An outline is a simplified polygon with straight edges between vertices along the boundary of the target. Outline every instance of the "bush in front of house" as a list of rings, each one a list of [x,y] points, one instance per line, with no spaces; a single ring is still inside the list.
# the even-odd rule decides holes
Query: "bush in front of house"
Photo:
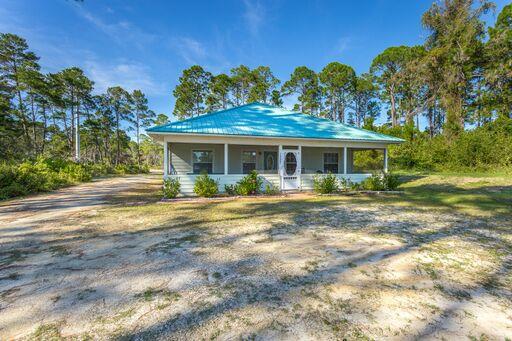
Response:
[[[387,191],[396,190],[400,183],[399,182],[398,176],[390,173],[375,173],[368,177],[361,183],[361,187],[366,190],[375,191]]]
[[[334,174],[330,173],[326,174],[328,175],[316,175],[313,180],[313,187],[315,192],[317,193],[324,194],[328,194],[337,192],[340,188],[339,187],[338,180]]]
[[[270,183],[268,183],[267,185],[266,183],[265,189],[264,191],[265,195],[275,195],[279,193],[279,189],[277,187]]]
[[[203,173],[196,178],[194,186],[194,193],[202,197],[212,197],[218,194],[218,183],[213,179],[209,177],[207,173]]]
[[[224,187],[226,194],[233,196],[237,194],[237,191],[236,184],[226,184]]]
[[[383,177],[383,183],[386,190],[392,191],[397,190],[397,189],[400,184],[399,178],[398,175],[390,173],[385,173]]]
[[[181,189],[181,185],[178,179],[174,178],[166,178],[168,179],[164,179],[163,188],[163,194],[164,198],[169,199],[176,198],[179,193]]]
[[[263,181],[261,177],[259,177],[257,172],[253,169],[248,175],[243,178],[236,184],[235,189],[237,194],[245,196],[246,195],[254,195],[260,193]]]

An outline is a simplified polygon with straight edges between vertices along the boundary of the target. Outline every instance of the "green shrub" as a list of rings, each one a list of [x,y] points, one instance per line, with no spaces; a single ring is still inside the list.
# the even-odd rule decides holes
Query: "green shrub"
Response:
[[[236,185],[230,184],[232,185],[225,185],[224,188],[227,195],[233,196],[237,194],[237,189]]]
[[[374,173],[369,177],[364,180],[361,184],[362,188],[366,190],[375,191],[383,191],[396,190],[399,184],[398,176],[388,173]]]
[[[194,194],[195,192],[198,196],[205,197],[211,197],[215,196],[218,192],[218,183],[213,179],[209,177],[207,173],[203,173],[196,178],[194,186]]]
[[[164,198],[176,198],[179,193],[181,188],[181,184],[177,178],[168,178],[164,180],[163,187],[163,192]]]
[[[254,195],[260,193],[263,181],[258,175],[256,171],[252,170],[248,175],[243,178],[236,184],[235,189],[238,195]]]
[[[399,178],[398,175],[394,174],[392,174],[388,172],[389,173],[385,173],[382,180],[383,182],[384,187],[386,190],[393,191],[397,189],[400,184]]]
[[[382,175],[380,174],[374,173],[369,177],[363,180],[361,184],[361,185],[365,190],[374,191],[381,191],[385,189],[384,186],[382,179]]]
[[[27,161],[19,164],[14,164],[0,163],[0,199],[5,199],[26,194],[51,190],[75,183],[89,181],[95,176],[115,173],[119,174],[149,172],[148,166],[126,165],[120,165],[115,168],[107,164],[83,164],[72,161],[59,158],[39,158],[34,162]]]
[[[70,163],[64,167],[60,172],[68,176],[71,181],[83,182],[90,181],[92,178],[92,172],[83,165],[75,163]]]
[[[330,173],[326,175],[316,175],[314,178],[313,183],[314,191],[321,194],[326,194],[333,193],[339,191],[339,188],[338,181],[335,175],[331,173]]]
[[[279,193],[279,189],[274,186],[273,184],[269,183],[267,184],[266,184],[264,193],[266,194],[264,195],[275,195]]]
[[[0,200],[3,200],[14,197],[21,196],[28,194],[26,189],[21,184],[14,182],[0,189]]]

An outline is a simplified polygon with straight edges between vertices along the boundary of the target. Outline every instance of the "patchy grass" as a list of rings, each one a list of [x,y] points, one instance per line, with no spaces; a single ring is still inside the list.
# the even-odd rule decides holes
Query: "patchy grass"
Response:
[[[70,338],[187,339],[371,339],[436,337],[450,339],[504,339],[511,328],[512,302],[512,179],[498,176],[415,175],[403,177],[402,194],[318,196],[306,193],[281,197],[256,197],[225,201],[163,203],[158,201],[158,186],[142,186],[111,196],[109,206],[91,209],[38,225],[5,241],[0,256],[0,297],[7,302],[0,315],[0,338],[29,334],[29,327],[42,323],[39,333],[43,339],[52,333],[60,337],[61,330]],[[35,307],[28,313],[22,313],[28,305]],[[444,323],[454,326],[449,331],[442,327]],[[59,326],[47,323],[64,320]]]

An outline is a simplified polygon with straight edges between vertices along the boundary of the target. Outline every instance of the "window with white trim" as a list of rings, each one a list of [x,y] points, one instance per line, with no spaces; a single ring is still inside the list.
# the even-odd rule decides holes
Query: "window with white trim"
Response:
[[[192,152],[193,174],[199,174],[205,172],[209,174],[213,173],[213,151],[209,150],[193,150]]]
[[[324,153],[324,173],[330,173],[337,174],[338,172],[338,153],[328,152],[329,153]]]
[[[243,151],[242,154],[242,170],[243,174],[247,174],[256,169],[256,151]]]

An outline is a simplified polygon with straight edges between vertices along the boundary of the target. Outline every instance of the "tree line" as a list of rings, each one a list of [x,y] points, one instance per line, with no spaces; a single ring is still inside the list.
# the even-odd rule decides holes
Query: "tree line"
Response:
[[[110,87],[102,94],[93,94],[94,82],[88,78],[80,68],[76,67],[67,68],[55,73],[42,73],[39,58],[31,51],[24,38],[9,33],[0,33],[0,159],[18,161],[42,157],[51,158],[71,158],[77,161],[115,165],[133,163],[140,165],[143,160],[142,151],[150,151],[155,149],[150,139],[144,138],[141,142],[141,130],[156,123],[165,123],[168,118],[164,115],[157,115],[148,108],[148,100],[141,90],[128,91],[119,86]],[[129,134],[133,130],[137,141],[131,141]]]
[[[469,126],[479,127],[498,118],[512,118],[512,5],[505,6],[492,27],[487,28],[482,19],[483,15],[494,9],[494,3],[484,0],[476,3],[472,0],[446,0],[434,3],[421,19],[428,36],[422,45],[389,47],[374,58],[368,71],[358,76],[351,66],[338,62],[329,63],[319,73],[305,66],[298,66],[283,84],[267,66],[259,66],[253,69],[243,65],[231,69],[229,74],[214,75],[197,64],[184,70],[173,93],[176,99],[173,115],[181,119],[256,101],[282,106],[284,97],[291,96],[296,99],[294,110],[357,126],[374,127],[371,122],[383,112],[387,113],[387,127],[398,128],[408,126],[419,130],[421,116],[426,118],[429,137],[439,134],[455,137]]]

